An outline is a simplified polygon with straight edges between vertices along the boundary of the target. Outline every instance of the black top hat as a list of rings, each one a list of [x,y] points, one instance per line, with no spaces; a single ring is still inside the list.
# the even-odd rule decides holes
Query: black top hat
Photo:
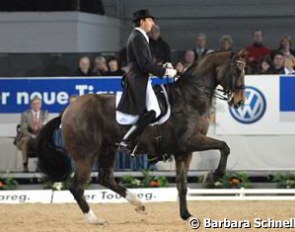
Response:
[[[147,18],[151,18],[154,19],[154,18],[150,13],[148,9],[144,9],[136,11],[133,13],[133,17],[132,21],[135,22],[139,21],[139,20]]]

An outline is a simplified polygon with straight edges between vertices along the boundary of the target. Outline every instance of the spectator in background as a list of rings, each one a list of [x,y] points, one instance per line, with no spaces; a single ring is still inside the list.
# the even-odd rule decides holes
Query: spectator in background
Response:
[[[271,51],[268,47],[263,44],[263,34],[261,30],[258,30],[253,32],[253,44],[246,47],[246,51],[248,52],[247,60],[247,64],[249,65],[252,70],[252,73],[256,73],[257,72],[260,60],[265,56],[269,56],[271,55]]]
[[[34,97],[31,101],[30,103],[31,107],[30,109],[22,113],[21,117],[20,130],[21,136],[20,134],[19,141],[17,141],[17,146],[22,152],[23,170],[24,172],[28,172],[28,161],[30,150],[30,142],[31,144],[33,138],[35,138],[38,134],[40,130],[47,120],[48,114],[47,112],[42,110],[41,107],[42,103],[40,98],[38,97]]]
[[[196,60],[201,58],[205,55],[209,53],[213,52],[213,50],[206,47],[207,43],[207,36],[203,33],[201,33],[197,35],[196,41],[196,45],[193,51],[195,52],[195,58]]]
[[[284,57],[283,53],[279,52],[278,52],[274,55],[273,60],[273,67],[272,74],[281,74],[284,70]]]
[[[270,56],[266,56],[262,58],[259,65],[258,70],[256,74],[272,74],[273,70],[271,57]]]
[[[91,63],[89,57],[85,56],[79,59],[79,66],[77,70],[74,74],[74,76],[92,76],[94,75],[91,70]]]
[[[165,64],[163,63],[169,62],[171,61],[170,52],[170,48],[167,42],[163,40],[162,36],[161,35],[159,26],[155,25],[154,25],[148,35],[149,35],[150,40],[149,41],[151,49],[153,56],[156,60],[156,63],[160,65]]]
[[[295,51],[293,50],[292,49],[292,41],[291,37],[286,35],[286,36],[283,37],[280,41],[279,47],[278,49],[274,51],[274,53],[279,52],[281,52],[284,56],[288,55],[292,55],[295,56]]]
[[[93,72],[95,76],[106,76],[107,72],[109,71],[105,57],[101,56],[97,56],[99,57],[96,57],[94,63],[94,67]]]
[[[293,55],[286,55],[284,58],[284,68],[280,74],[293,75],[295,75],[295,69],[294,71],[295,63],[295,59]]]
[[[183,54],[182,60],[176,64],[175,69],[176,69],[178,73],[184,73],[195,61],[196,60],[195,53],[193,50],[186,50]]]
[[[223,35],[220,39],[220,51],[231,51],[233,50],[232,45],[233,47],[233,40],[231,36],[229,35]]]
[[[107,62],[108,68],[109,71],[104,75],[106,76],[122,76],[126,73],[120,68],[119,63],[116,57],[113,56],[109,58]]]

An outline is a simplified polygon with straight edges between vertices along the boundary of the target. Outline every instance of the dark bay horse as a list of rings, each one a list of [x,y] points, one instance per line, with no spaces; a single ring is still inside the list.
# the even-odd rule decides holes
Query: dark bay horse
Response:
[[[116,143],[120,142],[128,127],[119,125],[115,118],[115,96],[107,94],[103,95],[82,95],[67,107],[63,115],[52,120],[44,126],[37,138],[36,148],[39,155],[39,167],[48,177],[55,181],[65,180],[70,177],[71,172],[69,156],[75,161],[75,172],[72,179],[70,190],[89,223],[104,224],[105,220],[97,217],[90,208],[84,197],[84,189],[90,175],[92,166],[96,161],[99,165],[99,183],[119,194],[136,207],[136,211],[145,212],[145,206],[136,196],[115,181],[113,171],[116,149]],[[176,180],[179,197],[181,219],[187,220],[192,216],[187,209],[187,174],[192,156],[192,152],[216,149],[220,151],[220,161],[213,175],[214,180],[225,174],[227,158],[231,150],[226,143],[206,136],[209,124],[209,108],[217,85],[221,85],[229,99],[229,104],[238,108],[244,100],[244,77],[245,55],[242,51],[238,53],[230,52],[217,52],[207,55],[197,63],[192,65],[176,82],[165,86],[171,105],[171,115],[168,121],[158,127],[162,137],[161,144],[162,152],[174,155],[176,163]],[[149,126],[137,142],[139,150],[153,157],[158,153],[155,139],[154,126]],[[55,146],[52,141],[52,132],[61,124],[65,143],[65,151]]]

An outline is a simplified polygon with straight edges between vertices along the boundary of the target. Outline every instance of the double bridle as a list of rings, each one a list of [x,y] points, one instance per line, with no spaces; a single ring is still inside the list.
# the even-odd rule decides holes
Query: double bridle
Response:
[[[220,88],[215,89],[214,94],[214,96],[221,100],[230,101],[232,101],[231,100],[233,96],[233,92],[234,92],[237,90],[241,90],[245,89],[245,85],[244,84],[240,85],[236,85],[235,70],[235,66],[236,64],[241,71],[242,72],[244,72],[244,69],[246,64],[245,62],[240,60],[236,60],[236,55],[233,55],[231,59],[230,67],[231,73],[231,81],[230,85],[228,89],[218,89]]]
[[[241,90],[245,89],[245,85],[244,84],[240,85],[236,85],[236,78],[233,78],[235,70],[234,64],[235,65],[237,64],[239,69],[243,72],[246,64],[244,61],[234,59],[237,57],[233,55],[230,62],[231,82],[229,88],[225,89],[217,88],[206,86],[196,82],[196,81],[193,82],[194,88],[195,88],[209,95],[213,95],[217,98],[221,100],[227,101],[231,101],[233,94],[236,90]],[[177,79],[182,76],[187,76],[188,78],[193,77],[191,74],[187,74],[185,73],[175,78]]]

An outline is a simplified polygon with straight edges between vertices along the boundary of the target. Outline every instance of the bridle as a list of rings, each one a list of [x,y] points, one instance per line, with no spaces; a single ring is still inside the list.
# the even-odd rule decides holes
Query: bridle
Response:
[[[237,54],[233,53],[230,63],[230,74],[231,78],[230,79],[231,81],[229,85],[229,88],[226,89],[222,88],[216,88],[203,85],[202,84],[195,81],[193,83],[194,88],[198,89],[200,91],[209,95],[213,95],[217,98],[221,100],[228,101],[228,102],[232,100],[235,91],[245,89],[245,85],[244,84],[240,85],[236,85],[236,78],[234,77],[235,73],[235,66],[236,64],[241,71],[242,72],[244,72],[244,67],[245,69],[246,64],[243,60],[236,59],[236,55]],[[174,81],[181,77],[186,76],[189,78],[194,76],[190,74],[186,73],[182,74],[182,75],[175,77]]]
[[[244,72],[244,67],[245,69],[246,64],[244,61],[236,59],[236,55],[233,55],[231,59],[230,68],[231,81],[228,89],[221,89],[219,88],[215,89],[214,94],[215,97],[221,100],[228,101],[228,102],[232,100],[233,96],[233,93],[238,90],[243,90],[245,89],[245,85],[244,84],[240,85],[236,85],[235,70],[235,65],[237,65],[241,72]]]

